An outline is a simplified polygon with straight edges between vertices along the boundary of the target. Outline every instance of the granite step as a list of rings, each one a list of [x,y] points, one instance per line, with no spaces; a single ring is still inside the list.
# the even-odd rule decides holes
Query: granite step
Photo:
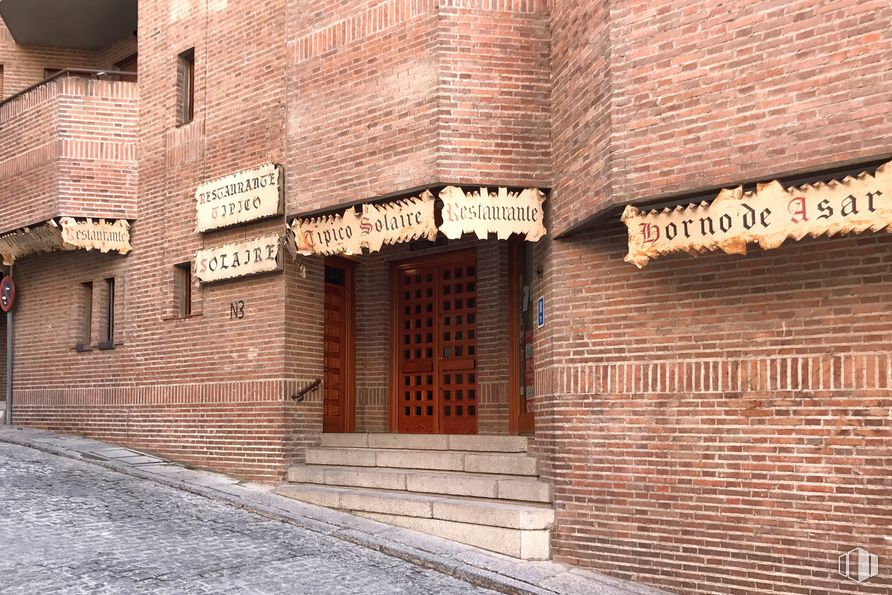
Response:
[[[393,490],[400,490],[416,493],[437,494],[529,502],[548,503],[552,501],[551,485],[534,477],[502,474],[486,474],[392,468],[316,465],[294,465],[288,469],[287,481],[295,483]]]
[[[391,468],[402,469],[421,469],[510,475],[537,476],[537,459],[522,453],[499,453],[449,450],[421,450],[415,449],[323,447],[308,449],[306,453],[306,463],[312,465]]]
[[[521,559],[547,559],[549,555],[549,531],[554,521],[554,511],[549,506],[498,500],[415,494],[403,491],[364,489],[300,484],[284,484],[277,489],[278,494],[311,504],[345,511],[391,524],[420,531]]]

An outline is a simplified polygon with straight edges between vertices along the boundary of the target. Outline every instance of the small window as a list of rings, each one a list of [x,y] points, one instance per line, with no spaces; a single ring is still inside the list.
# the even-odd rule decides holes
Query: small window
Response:
[[[44,79],[46,79],[62,71],[62,69],[56,68],[44,68]]]
[[[99,346],[100,349],[114,349],[115,307],[115,278],[107,278],[105,281],[105,308],[103,324],[103,339]]]
[[[79,338],[76,346],[78,351],[85,351],[90,349],[92,340],[92,318],[93,286],[92,282],[81,283],[80,298],[80,321]]]
[[[126,72],[131,72],[136,73],[138,68],[138,57],[136,53],[131,55],[116,63],[115,64],[115,69],[119,71]]]
[[[178,55],[177,74],[177,125],[183,125],[192,121],[194,116],[194,67],[195,55],[194,48],[189,49]]]
[[[192,286],[191,263],[188,262],[175,265],[174,269],[175,278],[174,287],[176,294],[177,309],[179,318],[187,318],[191,316],[192,312]]]

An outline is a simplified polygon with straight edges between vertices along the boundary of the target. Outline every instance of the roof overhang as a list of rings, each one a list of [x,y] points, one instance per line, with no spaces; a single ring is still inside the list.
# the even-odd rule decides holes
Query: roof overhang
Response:
[[[0,14],[17,44],[22,45],[45,46],[92,50],[100,49],[115,41],[133,33],[137,27],[137,0],[0,0]]]

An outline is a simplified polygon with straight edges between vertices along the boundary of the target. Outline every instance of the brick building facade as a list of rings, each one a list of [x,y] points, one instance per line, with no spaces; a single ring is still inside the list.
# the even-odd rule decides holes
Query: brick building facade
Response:
[[[807,239],[743,255],[662,256],[640,271],[623,261],[628,235],[619,217],[624,205],[671,206],[713,199],[721,188],[780,179],[790,186],[874,170],[892,157],[887,130],[892,119],[892,6],[881,1],[696,2],[560,0],[272,0],[167,1],[140,4],[138,22],[98,48],[19,45],[1,25],[0,236],[64,217],[129,221],[133,251],[126,255],[72,250],[30,255],[15,261],[14,421],[113,441],[241,476],[276,482],[336,425],[339,432],[392,433],[406,427],[398,384],[428,373],[405,372],[399,326],[415,324],[398,309],[427,303],[400,290],[400,282],[459,269],[474,280],[430,283],[474,296],[473,320],[449,346],[473,347],[474,418],[467,430],[486,435],[528,433],[541,477],[553,486],[552,557],[684,593],[886,593],[892,584],[887,570],[860,585],[837,574],[837,557],[858,545],[888,560],[892,504],[892,379],[890,305],[892,244],[884,231]],[[350,205],[387,204],[449,186],[544,190],[547,235],[535,243],[474,238],[406,242],[340,258],[291,254],[286,226],[293,220],[340,214]],[[199,185],[266,163],[282,164],[284,185],[281,215],[197,233],[195,194]],[[279,272],[198,284],[195,252],[271,234],[283,236]],[[330,427],[326,398],[337,366],[344,410]],[[138,82],[109,72],[138,51]],[[430,385],[443,429],[443,377]],[[343,327],[334,328],[334,299],[349,305]],[[540,295],[546,310],[541,328],[530,317]],[[41,83],[46,69],[79,69]],[[350,355],[332,365],[332,343]],[[290,398],[327,376],[322,388]]]

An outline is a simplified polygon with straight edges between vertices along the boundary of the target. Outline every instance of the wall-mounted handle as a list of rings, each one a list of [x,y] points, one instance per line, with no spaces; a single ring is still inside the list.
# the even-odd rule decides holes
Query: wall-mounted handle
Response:
[[[304,401],[307,394],[320,386],[323,379],[317,378],[309,385],[297,392],[293,394],[291,398],[296,401],[300,402]]]

